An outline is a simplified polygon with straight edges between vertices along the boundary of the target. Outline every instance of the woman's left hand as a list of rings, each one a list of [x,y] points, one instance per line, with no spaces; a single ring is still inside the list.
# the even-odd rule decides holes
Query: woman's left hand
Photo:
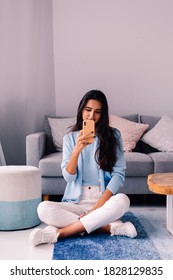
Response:
[[[105,191],[93,207],[88,211],[81,215],[80,214],[80,218],[88,214],[104,205],[105,202],[113,195],[111,191],[107,189]]]

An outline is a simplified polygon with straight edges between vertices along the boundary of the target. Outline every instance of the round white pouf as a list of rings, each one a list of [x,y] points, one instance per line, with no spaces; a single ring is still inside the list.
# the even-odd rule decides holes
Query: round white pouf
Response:
[[[40,224],[40,221],[37,214],[37,209],[38,205],[41,201],[41,179],[39,169],[35,167],[31,166],[1,166],[0,169],[0,230],[14,230],[30,228]]]

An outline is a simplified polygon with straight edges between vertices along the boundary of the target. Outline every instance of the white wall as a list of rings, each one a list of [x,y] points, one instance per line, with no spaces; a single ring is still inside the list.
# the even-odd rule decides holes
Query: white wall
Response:
[[[33,132],[43,130],[43,119],[45,114],[50,114],[55,112],[54,70],[53,58],[52,19],[52,1],[42,0],[0,0],[0,82],[0,138],[6,159],[7,164],[25,164],[25,143],[26,135]]]
[[[154,115],[161,115],[166,113],[173,117],[172,105],[173,101],[173,80],[172,76],[173,70],[173,18],[172,14],[173,8],[173,0],[75,0],[71,1],[65,0],[53,0],[54,29],[55,78],[56,86],[56,113],[59,115],[75,114],[79,100],[85,92],[93,88],[99,89],[106,93],[110,106],[110,112],[117,114],[140,113]]]
[[[173,34],[172,30],[173,22],[173,0],[28,0],[0,0],[0,124],[0,138],[8,164],[25,164],[25,144],[26,134],[43,130],[43,119],[45,114],[54,115],[75,115],[79,100],[85,92],[93,88],[103,90],[107,95],[111,112],[117,114],[139,113],[155,115],[166,113],[173,116],[172,109],[173,97],[173,81],[172,77],[173,61]]]

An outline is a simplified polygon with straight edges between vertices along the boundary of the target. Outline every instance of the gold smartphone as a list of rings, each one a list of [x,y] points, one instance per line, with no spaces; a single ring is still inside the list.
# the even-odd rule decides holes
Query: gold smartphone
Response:
[[[93,133],[93,137],[87,139],[87,140],[88,143],[92,143],[94,141],[95,129],[95,122],[92,120],[84,120],[83,123],[83,132],[84,134],[88,134],[92,132]]]

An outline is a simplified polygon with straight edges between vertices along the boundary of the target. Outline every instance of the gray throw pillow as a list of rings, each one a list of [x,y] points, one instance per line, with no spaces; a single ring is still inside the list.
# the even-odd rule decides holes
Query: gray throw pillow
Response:
[[[173,119],[165,114],[161,118],[153,128],[146,133],[145,133],[141,139],[144,143],[146,143],[151,146],[160,151],[165,152],[173,152]]]

